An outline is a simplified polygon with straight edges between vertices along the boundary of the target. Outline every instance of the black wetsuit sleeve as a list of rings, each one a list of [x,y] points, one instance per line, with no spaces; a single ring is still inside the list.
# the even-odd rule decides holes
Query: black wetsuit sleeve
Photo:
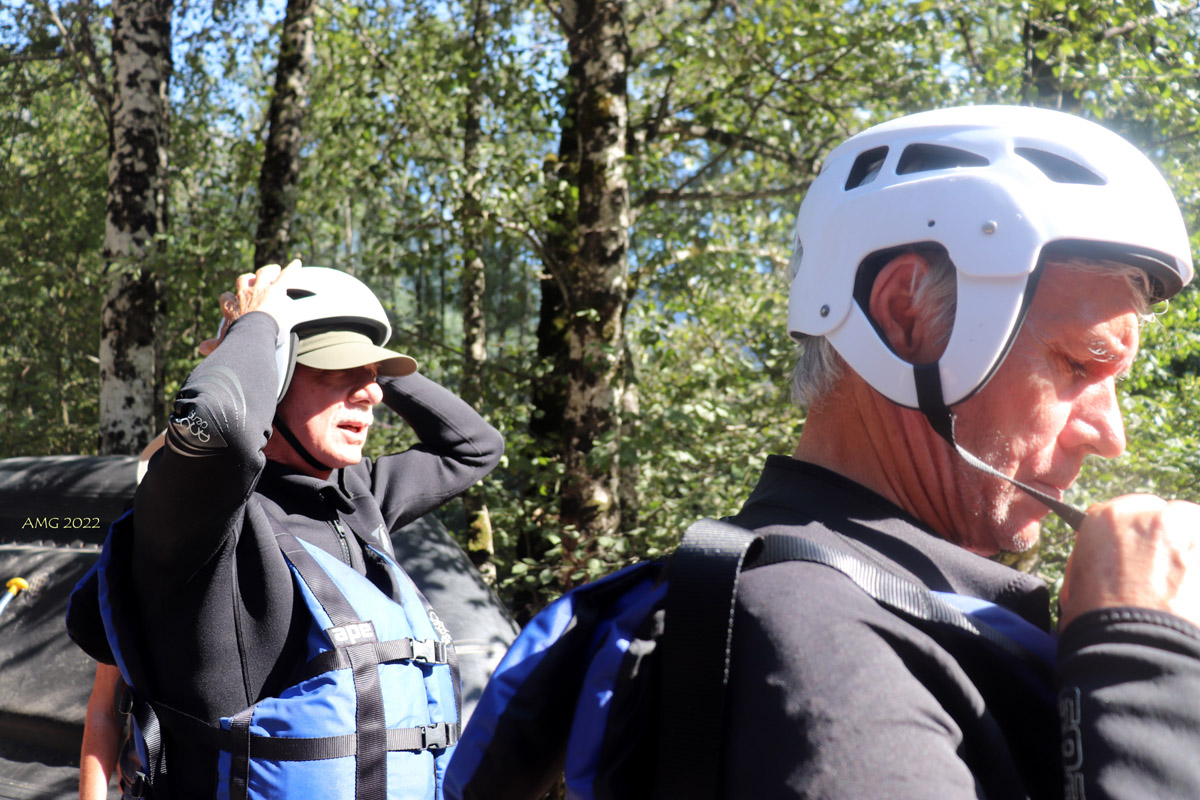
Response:
[[[1170,614],[1133,608],[1100,609],[1081,616],[1065,629],[1059,643],[1059,705],[1066,784],[1065,797],[1098,800],[1200,797],[1200,628]]]
[[[266,461],[262,451],[270,434],[275,409],[277,381],[274,354],[277,325],[269,315],[255,311],[233,323],[221,345],[190,374],[177,396],[167,425],[166,445],[139,486],[134,507],[136,536],[134,562],[140,578],[158,584],[185,579],[241,527],[244,508]]]
[[[419,443],[403,452],[382,457],[373,464],[371,476],[373,496],[377,499],[389,531],[414,520],[460,493],[490,473],[499,461],[504,449],[504,437],[463,400],[435,382],[418,373],[400,378],[380,378],[384,403],[403,418],[418,436]]]

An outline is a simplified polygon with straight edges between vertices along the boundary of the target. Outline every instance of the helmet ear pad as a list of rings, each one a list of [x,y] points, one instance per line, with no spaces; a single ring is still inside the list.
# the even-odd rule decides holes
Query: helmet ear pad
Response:
[[[277,346],[275,352],[277,373],[279,380],[276,402],[281,401],[290,387],[296,366],[299,337],[296,332],[292,330]]]
[[[983,387],[1003,361],[1022,325],[1046,259],[1040,259],[1029,273],[1006,276],[1002,278],[973,276],[956,268],[953,258],[938,242],[921,242],[910,245],[883,249],[864,258],[854,278],[853,300],[843,323],[826,335],[851,368],[894,402],[910,408],[924,408],[921,372],[938,371],[938,399],[950,404],[961,402]],[[951,290],[941,301],[950,304],[950,314],[937,303],[917,309],[919,280],[942,268],[950,271]],[[970,320],[959,319],[958,309],[976,309]]]

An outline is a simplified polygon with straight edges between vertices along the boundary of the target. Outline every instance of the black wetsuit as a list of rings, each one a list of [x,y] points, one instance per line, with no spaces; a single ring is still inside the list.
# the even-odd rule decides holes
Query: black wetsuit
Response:
[[[814,563],[782,563],[746,571],[740,582],[724,740],[723,797],[920,800],[972,798],[1200,798],[1200,629],[1170,614],[1133,609],[1092,612],[1073,622],[1058,641],[1057,672],[1039,684],[1008,661],[961,638],[928,633],[879,605],[837,571]],[[944,541],[884,498],[838,475],[793,459],[772,455],[753,494],[733,522],[754,530],[805,535],[933,589],[969,595],[1003,606],[1045,629],[1049,626],[1048,593],[1041,581]]]
[[[263,456],[275,409],[274,320],[264,313],[251,313],[235,322],[221,346],[192,372],[176,399],[165,446],[136,492],[132,573],[142,618],[138,622],[154,699],[202,719],[215,721],[279,692],[302,657],[309,621],[267,515],[296,537],[321,547],[382,586],[387,579],[373,562],[364,560],[361,539],[391,553],[389,532],[441,505],[492,471],[503,451],[503,438],[463,401],[422,375],[379,379],[385,404],[403,417],[421,442],[406,451],[334,471],[329,480],[314,479]],[[173,796],[213,797],[215,752],[164,732]],[[94,641],[95,617],[74,601],[69,626],[78,642]]]

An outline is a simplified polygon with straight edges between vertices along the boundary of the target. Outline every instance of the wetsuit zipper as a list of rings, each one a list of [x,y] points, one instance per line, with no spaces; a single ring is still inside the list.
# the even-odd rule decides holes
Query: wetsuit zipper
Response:
[[[341,547],[343,560],[347,565],[352,565],[350,552],[345,531],[339,519],[335,519],[331,523],[338,536],[339,543]]]

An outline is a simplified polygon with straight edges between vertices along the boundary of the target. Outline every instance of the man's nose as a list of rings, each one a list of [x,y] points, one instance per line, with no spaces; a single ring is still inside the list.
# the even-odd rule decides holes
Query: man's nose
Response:
[[[1088,387],[1075,398],[1072,417],[1065,432],[1069,439],[1062,444],[1069,447],[1085,447],[1088,451],[1107,458],[1115,458],[1125,451],[1126,443],[1125,432],[1114,377],[1109,377]]]
[[[382,390],[373,376],[353,389],[348,400],[352,403],[359,404],[366,403],[372,405],[376,405],[382,401]]]

